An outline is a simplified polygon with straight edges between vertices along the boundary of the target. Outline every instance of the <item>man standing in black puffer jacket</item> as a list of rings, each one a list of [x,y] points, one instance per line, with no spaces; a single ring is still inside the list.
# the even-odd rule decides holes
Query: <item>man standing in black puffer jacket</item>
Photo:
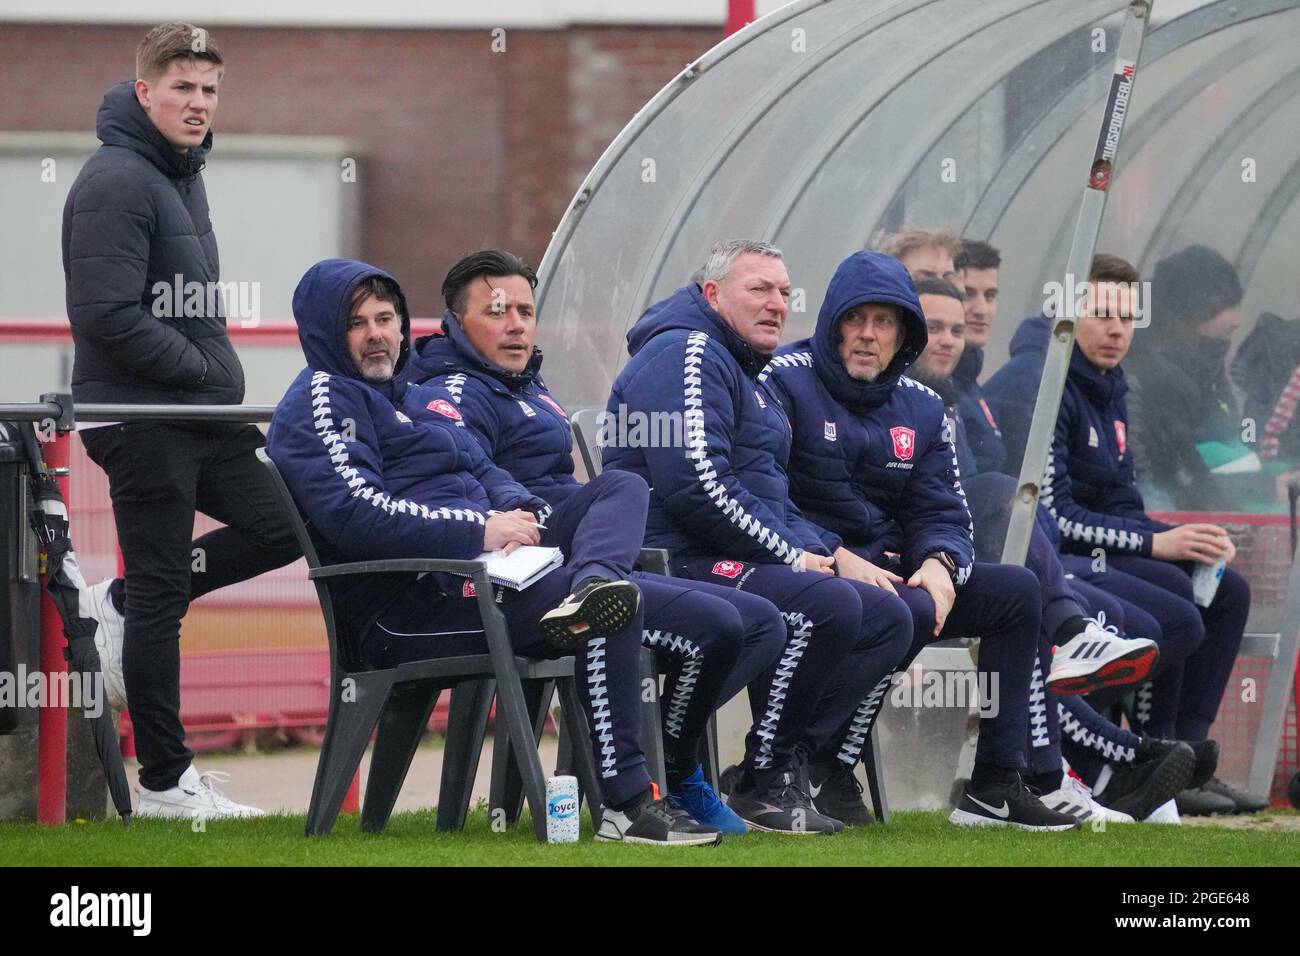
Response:
[[[62,237],[67,306],[76,349],[71,391],[76,402],[205,405],[239,404],[244,396],[243,370],[228,336],[219,282],[219,259],[201,174],[209,149],[224,61],[208,32],[184,23],[167,23],[151,30],[137,49],[136,80],[110,88],[98,112],[97,133],[102,145],[81,170],[65,203]],[[130,708],[141,769],[139,816],[206,817],[261,815],[220,795],[193,766],[180,717],[179,624],[193,598],[291,562],[298,554],[291,529],[254,450],[265,443],[259,429],[248,424],[144,421],[90,426],[80,432],[88,456],[107,472],[126,580],[103,581],[88,594],[110,703]],[[191,543],[196,509],[227,525]]]

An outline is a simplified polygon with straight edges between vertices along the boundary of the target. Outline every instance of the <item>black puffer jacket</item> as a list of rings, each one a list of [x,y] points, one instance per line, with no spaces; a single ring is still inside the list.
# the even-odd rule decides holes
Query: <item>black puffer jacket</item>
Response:
[[[210,131],[202,145],[182,154],[174,151],[141,108],[129,81],[109,89],[99,110],[96,133],[103,144],[82,168],[65,202],[62,236],[67,308],[76,348],[71,390],[76,401],[184,404],[234,404],[244,399],[243,370],[227,334],[220,295],[207,292],[219,283],[219,260],[201,173],[212,139]],[[201,283],[178,301],[174,293],[178,275],[183,294],[187,283]]]

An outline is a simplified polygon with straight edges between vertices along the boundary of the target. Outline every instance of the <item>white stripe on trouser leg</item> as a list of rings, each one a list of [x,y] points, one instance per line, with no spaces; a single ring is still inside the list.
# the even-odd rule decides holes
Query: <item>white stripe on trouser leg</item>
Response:
[[[587,644],[587,681],[592,713],[593,731],[599,743],[601,755],[601,777],[606,778],[617,776],[616,756],[606,680],[605,647],[606,638],[593,638]]]
[[[851,766],[855,766],[859,759],[867,737],[870,732],[884,696],[892,682],[893,673],[882,678],[863,701],[855,713],[847,733],[837,756],[838,760]]]
[[[674,655],[685,659],[681,666],[673,693],[664,718],[664,732],[675,739],[680,739],[684,719],[705,661],[698,646],[681,636],[662,630],[643,630],[642,644],[650,647],[662,649]]]
[[[1098,753],[1108,761],[1115,762],[1132,763],[1136,757],[1135,750],[1121,745],[1089,730],[1068,710],[1063,702],[1057,701],[1058,714],[1062,733],[1079,745]]]
[[[1040,663],[1036,661],[1032,672],[1029,700],[1029,716],[1031,745],[1035,748],[1050,747],[1050,742],[1047,724],[1046,696],[1044,682]]]
[[[1142,684],[1136,692],[1135,719],[1137,723],[1145,725],[1150,722],[1153,699],[1153,682],[1147,681]]]
[[[772,763],[773,749],[772,744],[780,721],[789,687],[800,660],[812,635],[812,624],[803,614],[795,612],[783,612],[783,617],[793,630],[777,667],[770,689],[765,713],[757,729],[760,745],[754,758],[754,768],[760,770],[769,769]]]

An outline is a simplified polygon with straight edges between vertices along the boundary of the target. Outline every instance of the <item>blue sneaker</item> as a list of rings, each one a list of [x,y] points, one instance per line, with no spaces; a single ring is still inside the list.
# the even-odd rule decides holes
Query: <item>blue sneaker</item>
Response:
[[[672,804],[685,811],[698,823],[716,828],[726,835],[743,835],[749,832],[747,825],[731,808],[725,805],[704,778],[702,766],[698,764],[694,773],[683,781],[680,789],[670,791],[669,798]]]

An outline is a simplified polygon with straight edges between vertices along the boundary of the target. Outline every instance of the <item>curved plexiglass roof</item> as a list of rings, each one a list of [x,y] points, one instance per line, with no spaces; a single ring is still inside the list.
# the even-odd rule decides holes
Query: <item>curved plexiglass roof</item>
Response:
[[[793,284],[805,294],[788,319],[787,340],[809,333],[827,281],[841,258],[904,225],[949,226],[964,237],[987,239],[1002,250],[1002,311],[985,368],[1000,364],[1018,320],[1041,309],[1043,282],[1061,276],[1111,74],[1125,4],[1114,0],[829,0],[793,3],[732,36],[689,67],[642,109],[589,174],[547,249],[538,293],[548,382],[572,407],[601,405],[625,356],[624,333],[645,307],[686,282],[715,240],[742,236],[770,239],[784,250]],[[1098,248],[1123,255],[1147,274],[1156,261],[1192,242],[1211,245],[1237,266],[1246,292],[1242,313],[1296,315],[1300,292],[1293,263],[1300,233],[1300,56],[1300,0],[1155,1]]]

